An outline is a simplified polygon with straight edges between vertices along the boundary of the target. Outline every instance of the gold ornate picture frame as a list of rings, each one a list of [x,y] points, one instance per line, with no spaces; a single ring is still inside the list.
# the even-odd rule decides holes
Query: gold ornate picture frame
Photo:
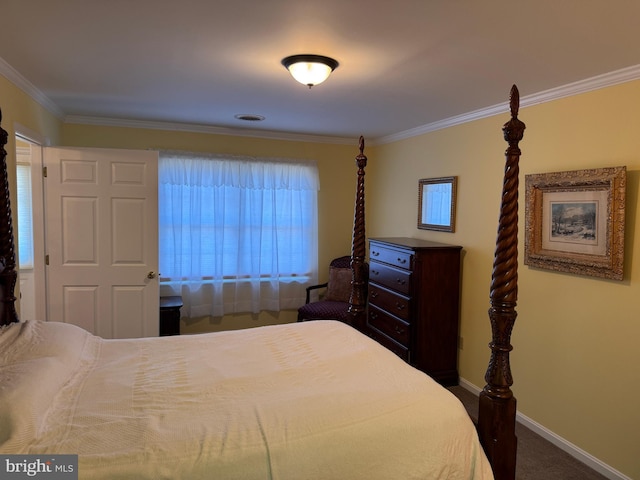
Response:
[[[625,222],[626,166],[525,175],[526,214],[525,249],[524,265],[562,272],[619,280],[623,278]]]

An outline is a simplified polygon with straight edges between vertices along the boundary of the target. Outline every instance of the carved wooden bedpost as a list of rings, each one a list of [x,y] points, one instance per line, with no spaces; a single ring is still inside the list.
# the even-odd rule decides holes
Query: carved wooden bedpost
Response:
[[[511,332],[517,316],[515,309],[517,301],[518,221],[518,182],[520,150],[518,144],[523,137],[525,124],[518,119],[519,101],[519,93],[515,84],[511,90],[510,98],[511,120],[503,126],[504,139],[510,144],[505,153],[506,160],[499,222],[490,293],[490,305],[489,314],[492,329],[491,356],[485,379],[487,383],[480,395],[478,424],[480,439],[494,471],[496,480],[515,480],[517,440],[515,434],[516,400],[510,388],[513,383],[510,369],[509,356],[512,347],[510,343]]]
[[[365,169],[367,162],[367,158],[364,154],[364,138],[360,135],[359,142],[359,149],[360,153],[356,156],[356,163],[358,167],[357,178],[357,184],[354,217],[354,227],[352,241],[351,266],[352,268],[352,288],[349,302],[350,304],[349,311],[351,315],[351,324],[360,331],[364,331],[366,308],[366,289],[368,273],[365,260],[366,252],[365,215],[365,198],[364,181]]]
[[[6,325],[18,321],[15,305],[16,298],[14,294],[17,277],[15,257],[9,184],[6,160],[7,153],[5,149],[8,138],[8,133],[0,127],[0,250],[0,325]],[[0,110],[0,123],[2,120],[2,114]]]

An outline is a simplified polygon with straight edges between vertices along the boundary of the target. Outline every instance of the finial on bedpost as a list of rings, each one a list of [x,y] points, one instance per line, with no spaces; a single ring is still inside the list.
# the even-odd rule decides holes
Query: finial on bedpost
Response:
[[[510,109],[512,118],[517,118],[519,111],[519,105],[520,101],[519,92],[517,87],[514,83],[510,91]]]
[[[521,152],[518,146],[519,141],[522,140],[526,126],[523,122],[518,119],[519,107],[519,100],[520,98],[518,89],[516,85],[513,85],[510,92],[510,106],[511,118],[503,127],[504,140],[507,141],[509,145],[506,155],[520,155]]]
[[[367,158],[364,154],[364,137],[360,135],[359,142],[359,153],[356,157],[356,164],[358,168],[357,177],[357,184],[354,215],[354,227],[352,239],[352,252],[351,256],[352,278],[352,288],[351,290],[349,311],[351,315],[351,324],[360,331],[364,329],[366,306],[366,288],[368,273],[367,266],[365,262],[366,249],[365,218],[365,198],[364,181],[365,169],[367,162]]]
[[[481,441],[493,468],[496,480],[513,480],[515,476],[516,446],[515,428],[516,400],[510,388],[513,383],[508,355],[512,349],[510,342],[511,333],[516,319],[518,251],[518,191],[519,159],[521,152],[518,145],[524,134],[525,124],[517,118],[519,107],[519,92],[514,84],[510,94],[511,119],[503,126],[504,137],[509,145],[505,153],[506,159],[500,214],[490,293],[490,304],[489,315],[492,329],[491,356],[485,377],[486,385],[480,395],[478,423]]]
[[[14,304],[16,299],[14,292],[17,279],[11,209],[10,202],[10,193],[6,160],[7,153],[5,149],[8,139],[8,133],[0,127],[0,250],[0,326],[19,321]],[[0,109],[0,123],[2,120],[2,113]]]

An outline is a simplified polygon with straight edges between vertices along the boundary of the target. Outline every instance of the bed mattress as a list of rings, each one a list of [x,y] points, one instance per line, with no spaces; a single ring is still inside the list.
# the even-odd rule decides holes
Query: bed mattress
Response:
[[[207,334],[123,340],[104,340],[68,323],[28,322],[3,327],[0,336],[0,452],[4,454],[78,454],[80,479],[293,479],[297,480],[360,479],[493,479],[474,427],[461,403],[447,390],[364,335],[338,321],[317,321]]]

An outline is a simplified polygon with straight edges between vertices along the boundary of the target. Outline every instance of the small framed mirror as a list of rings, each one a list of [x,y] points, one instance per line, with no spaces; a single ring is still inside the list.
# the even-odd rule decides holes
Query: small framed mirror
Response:
[[[423,229],[450,232],[454,232],[455,224],[456,195],[457,191],[457,176],[425,179],[419,180],[418,215],[418,228]]]

